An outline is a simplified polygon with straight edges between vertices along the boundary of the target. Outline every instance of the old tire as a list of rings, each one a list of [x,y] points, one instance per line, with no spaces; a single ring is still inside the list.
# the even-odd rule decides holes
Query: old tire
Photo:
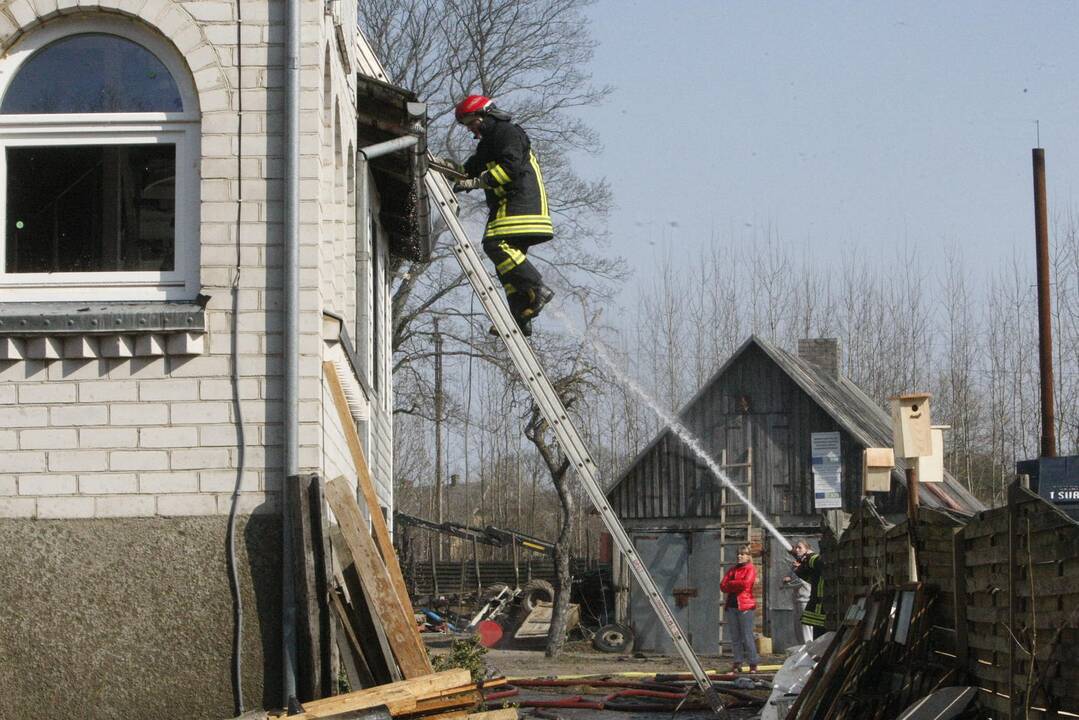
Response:
[[[482,589],[481,596],[481,601],[485,602],[495,598],[503,591],[510,587],[505,583],[494,583]]]
[[[601,652],[626,654],[632,651],[634,640],[634,631],[627,626],[619,624],[610,624],[602,627],[596,632],[592,640],[593,647]]]
[[[522,587],[520,595],[520,603],[525,612],[531,612],[536,606],[537,602],[541,601],[553,603],[554,597],[554,591],[553,586],[550,582],[540,579],[534,579],[529,581]]]

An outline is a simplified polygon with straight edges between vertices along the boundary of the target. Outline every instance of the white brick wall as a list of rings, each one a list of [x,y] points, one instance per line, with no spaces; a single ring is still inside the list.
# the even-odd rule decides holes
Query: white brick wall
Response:
[[[198,94],[202,119],[200,260],[208,332],[201,355],[131,358],[137,344],[125,335],[100,345],[109,356],[82,361],[39,359],[0,363],[0,517],[64,518],[193,515],[227,513],[238,468],[241,417],[245,450],[240,512],[274,512],[281,471],[281,228],[284,5],[282,0],[242,0],[241,53],[236,52],[235,3],[213,0],[13,0],[0,8],[0,42],[8,51],[14,38],[27,36],[57,7],[74,13],[99,8],[136,17],[173,41],[188,64]],[[347,196],[348,149],[356,150],[355,79],[341,67],[331,18],[324,14],[323,3],[305,0],[302,38],[301,149],[301,395],[299,407],[302,470],[355,476],[333,409],[323,408],[321,314],[324,308],[346,316],[351,333],[356,314],[354,264],[356,239],[353,199]],[[331,45],[329,108],[339,108],[339,120],[324,115],[323,78],[326,43]],[[233,405],[232,321],[238,326],[239,410]],[[242,270],[237,315],[233,317],[230,292],[239,241]],[[237,228],[237,150],[243,150],[241,225]],[[237,84],[243,81],[243,137],[238,137]],[[356,17],[355,0],[342,0],[339,17]],[[384,412],[379,446],[387,447],[389,414]],[[346,27],[349,55],[354,57],[353,29]],[[376,462],[389,468],[380,449]],[[235,65],[242,53],[242,79]]]

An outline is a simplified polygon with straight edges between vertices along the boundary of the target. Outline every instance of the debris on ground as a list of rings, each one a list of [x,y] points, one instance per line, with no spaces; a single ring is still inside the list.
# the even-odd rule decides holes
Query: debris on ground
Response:
[[[490,708],[507,701],[522,709],[541,709],[611,711],[639,713],[670,713],[687,711],[711,711],[693,679],[663,679],[663,674],[651,675],[636,673],[629,677],[614,674],[564,678],[511,678],[505,687],[485,694],[485,707]],[[771,676],[768,672],[751,675],[713,674],[709,676],[727,708],[760,708],[766,703],[771,686]]]
[[[821,637],[788,659],[762,720],[784,717],[788,720],[820,720],[837,717],[847,720],[872,720],[896,717],[954,679],[956,668],[939,660],[930,650],[930,609],[937,595],[919,583],[910,583],[897,588],[878,590],[859,597],[851,606],[837,631]],[[806,656],[817,660],[805,678]],[[784,696],[775,697],[782,687],[786,686]]]

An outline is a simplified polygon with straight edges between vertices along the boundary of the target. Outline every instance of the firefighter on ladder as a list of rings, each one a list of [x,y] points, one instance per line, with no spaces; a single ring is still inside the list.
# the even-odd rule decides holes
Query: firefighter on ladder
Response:
[[[489,97],[471,94],[455,106],[456,121],[470,130],[479,142],[473,155],[464,163],[463,171],[469,177],[454,184],[455,191],[484,190],[489,213],[483,240],[483,249],[494,264],[516,322],[525,336],[531,336],[531,321],[554,296],[554,292],[544,285],[540,273],[527,257],[528,247],[552,240],[553,230],[541,170],[526,132],[512,121],[509,114],[497,108]],[[490,333],[498,334],[493,326]]]

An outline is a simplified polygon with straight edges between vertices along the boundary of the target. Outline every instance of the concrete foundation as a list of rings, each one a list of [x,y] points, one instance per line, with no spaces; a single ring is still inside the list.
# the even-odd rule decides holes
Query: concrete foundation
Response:
[[[62,717],[68,720],[91,719],[229,718],[235,713],[231,678],[233,610],[226,563],[226,517],[208,517],[69,520],[1,520],[0,530],[0,716],[30,720]],[[245,709],[280,706],[280,523],[277,515],[253,515],[237,518],[236,548],[244,611],[242,666]]]

